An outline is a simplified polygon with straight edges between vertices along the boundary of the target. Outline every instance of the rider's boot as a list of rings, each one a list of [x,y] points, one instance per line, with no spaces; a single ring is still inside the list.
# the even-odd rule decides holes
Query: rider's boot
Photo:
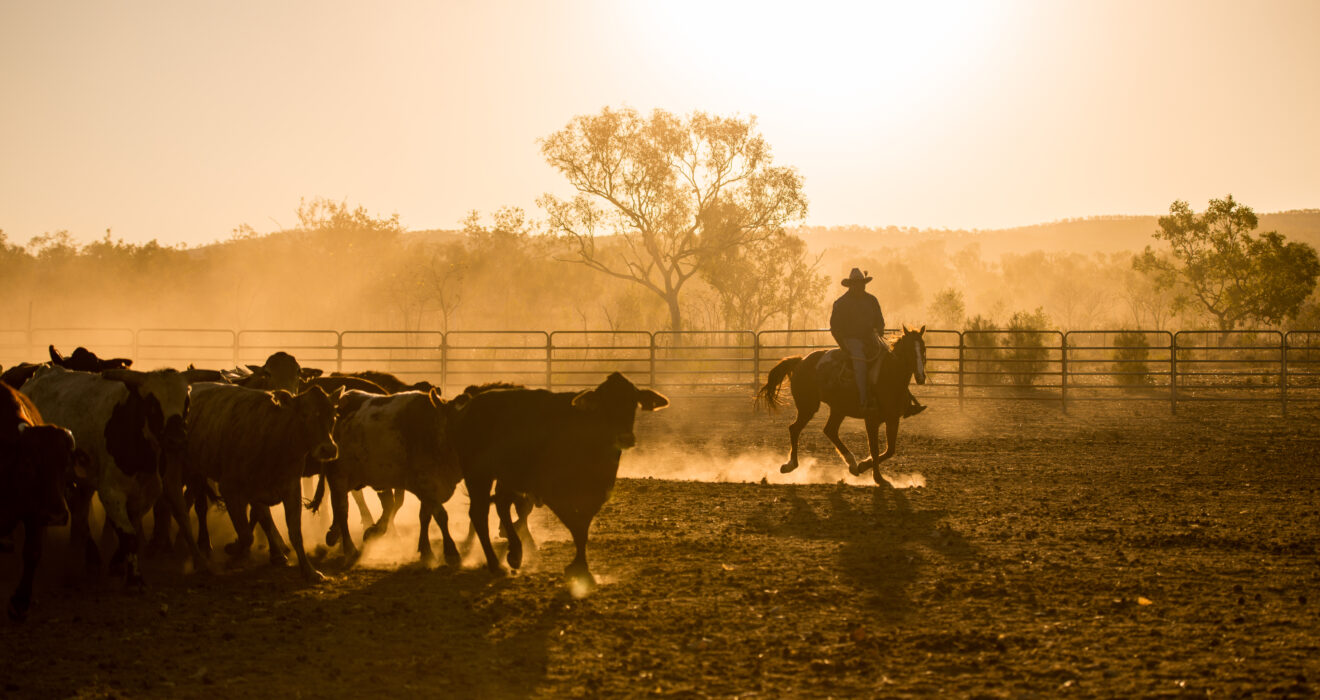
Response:
[[[915,397],[909,394],[910,400],[910,404],[904,413],[904,417],[912,417],[926,410],[927,406],[920,404]]]

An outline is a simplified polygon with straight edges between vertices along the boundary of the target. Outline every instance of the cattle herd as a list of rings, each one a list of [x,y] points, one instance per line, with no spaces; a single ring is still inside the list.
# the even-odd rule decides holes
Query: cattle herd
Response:
[[[117,544],[108,564],[130,586],[144,586],[139,557],[144,549],[173,549],[175,526],[199,573],[211,570],[207,510],[223,504],[238,538],[224,546],[229,557],[247,558],[258,524],[264,529],[272,562],[283,566],[291,548],[305,580],[323,579],[305,551],[301,523],[303,478],[317,478],[316,495],[307,507],[316,509],[329,489],[332,520],[326,543],[340,546],[349,564],[359,555],[347,526],[349,494],[353,494],[364,522],[364,539],[387,531],[407,492],[420,500],[418,553],[425,564],[434,559],[428,530],[433,519],[442,533],[444,562],[455,567],[461,560],[459,546],[450,535],[445,504],[463,481],[469,495],[471,524],[490,571],[503,572],[489,534],[489,508],[493,501],[508,545],[506,560],[511,569],[521,567],[524,546],[533,546],[525,519],[535,505],[548,506],[570,531],[577,551],[565,573],[576,586],[595,585],[586,560],[587,531],[614,484],[621,451],[633,446],[636,409],[657,410],[669,404],[663,395],[637,387],[617,371],[591,390],[558,393],[502,383],[473,386],[447,400],[429,383],[408,384],[385,372],[333,373],[303,367],[287,352],[275,352],[264,365],[222,370],[203,369],[135,371],[127,359],[102,359],[81,347],[66,358],[51,346],[49,363],[23,363],[0,374],[0,536],[8,540],[22,524],[22,573],[7,610],[11,619],[22,620],[28,611],[46,528],[68,526],[71,559],[79,577],[99,574],[104,560],[88,524],[93,495],[99,500]],[[379,519],[371,519],[360,492],[374,488],[384,506]],[[276,527],[270,510],[283,505],[288,544]],[[143,519],[151,511],[155,522],[150,544],[143,537]]]

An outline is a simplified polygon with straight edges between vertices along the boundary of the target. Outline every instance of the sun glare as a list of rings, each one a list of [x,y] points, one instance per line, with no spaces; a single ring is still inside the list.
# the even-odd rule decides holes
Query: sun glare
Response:
[[[778,94],[829,101],[831,109],[845,107],[864,110],[884,103],[896,93],[923,92],[951,72],[974,68],[980,51],[997,30],[994,9],[984,3],[914,2],[803,3],[776,0],[765,2],[679,0],[640,5],[637,10],[644,31],[666,62],[694,80],[707,81],[706,89],[726,96],[729,101],[744,104]]]

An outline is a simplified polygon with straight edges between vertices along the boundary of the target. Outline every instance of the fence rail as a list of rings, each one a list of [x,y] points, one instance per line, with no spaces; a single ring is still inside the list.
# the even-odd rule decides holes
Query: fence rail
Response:
[[[427,379],[451,392],[473,383],[507,381],[560,390],[587,389],[611,371],[621,371],[643,384],[682,394],[747,396],[781,358],[835,347],[828,330],[706,331],[434,331],[36,328],[0,331],[0,365],[47,360],[49,344],[67,353],[80,344],[106,357],[127,357],[146,367],[194,365],[214,368],[261,363],[277,349],[293,353],[304,365],[335,371],[382,370],[413,380]],[[972,401],[988,399],[1058,401],[1065,412],[1076,401],[1164,401],[1175,413],[1182,403],[1207,401],[1250,401],[1278,404],[1286,414],[1290,405],[1320,404],[1320,330],[1178,331],[1131,329],[1060,331],[1006,330],[931,330],[925,331],[927,383],[919,392],[923,399]]]

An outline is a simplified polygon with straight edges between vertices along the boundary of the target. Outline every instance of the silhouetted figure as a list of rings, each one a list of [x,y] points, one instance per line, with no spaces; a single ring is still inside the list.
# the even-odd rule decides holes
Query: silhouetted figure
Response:
[[[885,330],[885,320],[877,298],[865,291],[865,285],[873,279],[854,267],[849,276],[840,283],[849,289],[834,302],[830,322],[831,333],[841,348],[852,360],[860,404],[865,412],[877,410],[875,399],[869,395],[869,385],[874,383],[883,357],[887,352],[887,347],[879,341]],[[902,414],[908,418],[926,409],[909,393],[911,406]]]

